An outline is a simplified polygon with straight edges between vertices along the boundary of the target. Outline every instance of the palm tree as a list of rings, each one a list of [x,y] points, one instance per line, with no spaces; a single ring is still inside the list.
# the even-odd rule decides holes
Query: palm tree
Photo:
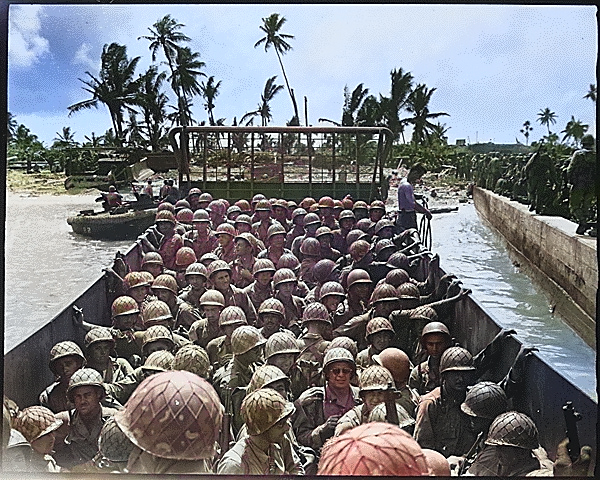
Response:
[[[219,94],[218,90],[221,84],[221,81],[219,81],[215,84],[214,80],[214,76],[210,76],[207,81],[202,83],[200,88],[203,96],[205,100],[205,108],[208,112],[208,116],[210,125],[213,126],[215,125],[215,119],[214,121],[213,111],[215,107],[214,100]]]
[[[64,148],[75,147],[79,145],[75,140],[74,135],[75,132],[71,132],[71,127],[66,126],[62,128],[62,132],[56,132],[56,136],[53,140],[53,147]]]
[[[272,13],[269,17],[263,18],[263,24],[259,27],[266,35],[254,44],[254,49],[263,43],[266,52],[271,46],[275,50],[281,67],[285,82],[293,104],[294,112],[294,116],[289,124],[299,125],[299,117],[297,103],[293,91],[290,87],[288,79],[282,61],[282,55],[293,49],[287,41],[293,39],[293,35],[281,33],[279,32],[286,21],[285,17],[280,17],[278,13]]]
[[[88,146],[96,148],[94,147],[100,147],[102,144],[104,140],[104,136],[100,135],[102,136],[97,137],[95,133],[96,132],[91,132],[90,136],[84,135],[84,138],[88,141],[83,145]]]
[[[597,96],[597,92],[596,85],[594,84],[590,84],[589,89],[589,90],[585,96],[582,98],[587,98],[591,99],[595,104],[596,102]]]
[[[549,127],[551,123],[553,126],[556,122],[557,115],[553,112],[547,107],[541,111],[537,114],[539,118],[536,120],[542,125],[546,125],[548,129],[548,136],[551,132]]]
[[[568,139],[573,139],[575,146],[578,146],[581,140],[587,131],[590,125],[584,124],[579,120],[575,120],[574,116],[571,116],[571,120],[567,124],[564,130],[560,132],[565,134],[563,137],[562,142]]]
[[[390,71],[391,81],[390,97],[385,97],[380,95],[380,106],[384,124],[394,133],[394,138],[397,139],[401,134],[404,142],[404,127],[408,120],[400,118],[402,110],[407,108],[412,89],[413,75],[409,72],[404,72],[402,68],[398,68]]]
[[[369,95],[364,100],[356,116],[356,126],[377,126],[382,124],[384,115],[383,113],[384,107],[381,103],[375,96]]]
[[[406,101],[406,109],[414,115],[406,121],[412,123],[414,127],[412,137],[412,142],[416,144],[420,144],[429,139],[430,132],[434,131],[435,125],[429,121],[437,118],[450,115],[444,112],[430,113],[429,106],[432,94],[435,92],[436,88],[429,89],[423,84],[419,84],[410,94]]]
[[[529,135],[530,135],[530,131],[533,130],[533,127],[531,127],[531,122],[528,120],[524,122],[523,127],[524,128],[519,131],[525,136],[526,140],[526,145],[528,145]]]
[[[368,94],[369,90],[363,87],[362,82],[350,94],[347,85],[344,89],[344,103],[342,115],[342,126],[353,126],[357,125],[357,119],[356,117],[364,101]]]
[[[98,78],[86,71],[91,80],[78,79],[85,85],[84,90],[92,94],[92,98],[72,105],[68,107],[69,115],[84,109],[97,108],[99,103],[104,103],[108,108],[118,143],[123,141],[123,109],[131,110],[130,105],[134,104],[139,85],[139,80],[134,80],[134,72],[141,57],[136,57],[131,60],[127,58],[126,46],[113,43],[104,45],[101,57],[102,66]]]
[[[140,109],[144,120],[141,124],[152,150],[155,151],[160,149],[160,145],[163,134],[163,125],[166,118],[166,107],[168,99],[165,93],[161,91],[163,83],[166,78],[166,72],[158,72],[157,66],[150,66],[146,72],[140,76],[140,89],[136,96],[136,104]]]
[[[11,140],[16,134],[18,126],[15,115],[14,115],[9,112],[7,112],[7,141],[10,142]]]
[[[267,126],[269,122],[272,118],[270,105],[269,104],[276,94],[284,88],[283,85],[279,85],[275,84],[276,77],[278,76],[274,76],[267,79],[263,92],[261,95],[261,100],[256,111],[261,118],[261,122],[262,126]]]
[[[153,28],[148,28],[152,35],[138,37],[138,40],[142,38],[150,41],[149,49],[152,53],[152,61],[156,60],[158,50],[162,49],[171,73],[171,77],[175,77],[175,65],[181,43],[190,41],[191,39],[179,31],[185,25],[179,23],[168,14],[153,24]],[[173,87],[177,100],[177,106],[185,105],[181,98],[182,94],[179,88]]]
[[[183,47],[178,49],[174,67],[172,74],[169,78],[174,91],[179,91],[181,94],[178,98],[180,124],[186,126],[191,124],[191,113],[189,108],[192,104],[192,97],[203,93],[196,77],[207,76],[200,70],[205,66],[204,62],[197,60],[200,54],[192,51],[189,47]]]

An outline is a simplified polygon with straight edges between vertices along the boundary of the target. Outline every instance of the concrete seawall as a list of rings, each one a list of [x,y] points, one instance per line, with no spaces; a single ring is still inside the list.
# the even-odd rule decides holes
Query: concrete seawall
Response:
[[[548,292],[558,311],[586,342],[595,348],[596,316],[596,298],[598,283],[597,241],[593,238],[575,235],[576,224],[561,217],[536,215],[529,211],[527,206],[475,186],[473,194],[475,206],[480,216],[502,235],[509,245],[519,264],[526,267]],[[563,296],[569,296],[575,305],[568,305]]]

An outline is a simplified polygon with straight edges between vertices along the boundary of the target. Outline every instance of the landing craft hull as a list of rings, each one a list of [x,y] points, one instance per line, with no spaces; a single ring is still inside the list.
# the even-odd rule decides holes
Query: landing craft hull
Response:
[[[38,403],[38,394],[54,380],[48,366],[48,355],[52,346],[59,341],[72,340],[83,346],[83,331],[75,326],[72,319],[72,307],[75,305],[83,310],[87,322],[102,325],[110,325],[110,304],[112,300],[108,287],[109,283],[106,276],[102,276],[90,286],[58,315],[4,355],[4,394],[15,401],[22,408]],[[581,445],[590,445],[596,452],[596,439],[597,403],[541,359],[534,355],[527,365],[525,373],[525,388],[514,401],[514,408],[531,416],[538,426],[540,433],[540,442],[554,459],[556,445],[565,437],[565,427],[562,415],[562,404],[571,400],[584,419],[578,425]],[[498,323],[473,297],[469,296],[456,303],[449,327],[458,341],[472,352],[478,352],[488,344],[501,329]],[[496,364],[492,374],[493,380],[499,380],[506,374],[521,346],[520,342],[514,338],[510,338],[501,360]],[[126,254],[127,261],[134,270],[139,268],[141,255],[136,244]]]
[[[156,213],[157,209],[145,209],[147,210],[130,211],[126,213],[112,215],[107,212],[93,215],[82,215],[72,216],[67,218],[67,222],[72,228],[74,233],[93,238],[117,240],[118,239],[133,239],[154,223]]]

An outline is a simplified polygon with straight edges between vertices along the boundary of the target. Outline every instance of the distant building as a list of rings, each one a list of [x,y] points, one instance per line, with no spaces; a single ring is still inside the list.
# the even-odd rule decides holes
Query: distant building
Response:
[[[456,141],[456,145],[459,146],[466,146],[466,139],[457,139]]]

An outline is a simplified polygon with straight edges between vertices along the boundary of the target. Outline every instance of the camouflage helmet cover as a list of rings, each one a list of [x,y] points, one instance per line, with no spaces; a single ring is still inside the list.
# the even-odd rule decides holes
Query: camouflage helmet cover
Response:
[[[389,320],[384,317],[375,317],[369,321],[366,326],[366,333],[365,337],[368,339],[370,336],[380,332],[388,332],[393,335],[395,332],[392,325]]]
[[[100,388],[102,399],[105,395],[105,392],[102,375],[96,370],[91,368],[81,368],[74,373],[70,378],[67,390],[67,397],[73,402],[73,392],[77,387],[88,386]]]
[[[265,358],[267,359],[277,354],[300,354],[300,348],[296,339],[292,334],[284,332],[276,332],[267,339],[264,349]]]
[[[327,309],[322,303],[315,302],[308,305],[304,310],[302,314],[302,324],[311,321],[315,321],[324,322],[328,324],[332,324],[332,322]]]
[[[247,324],[247,320],[246,316],[244,312],[240,307],[234,306],[229,306],[223,309],[219,317],[219,326],[221,327],[227,325],[243,325]]]
[[[121,430],[113,417],[109,417],[102,427],[98,440],[98,450],[102,457],[111,462],[127,462],[134,445]]]
[[[496,417],[490,426],[488,435],[485,441],[486,445],[507,446],[511,446],[526,449],[535,449],[539,447],[538,431],[536,426],[532,419],[523,413],[512,411],[502,413]]]
[[[441,374],[447,371],[471,371],[475,370],[473,363],[473,358],[469,351],[461,347],[451,347],[446,349],[442,355],[440,360],[439,373]]]
[[[332,340],[326,348],[325,351],[325,355],[330,349],[337,348],[342,348],[347,350],[351,353],[353,358],[356,359],[358,352],[358,347],[356,341],[349,337],[345,336],[340,336],[332,339]]]
[[[272,389],[264,388],[255,391],[245,397],[241,406],[241,413],[247,428],[248,434],[252,436],[262,434],[278,422],[290,416],[295,410],[293,403],[286,401],[279,393]]]
[[[395,403],[398,418],[399,422],[398,426],[403,429],[406,429],[414,426],[416,422],[410,415],[402,405]],[[385,402],[375,406],[369,414],[368,420],[370,423],[375,422],[387,422],[387,411]]]
[[[222,293],[217,290],[213,289],[209,289],[200,296],[199,303],[200,306],[207,306],[209,305],[225,307],[225,299]]]
[[[258,309],[258,315],[267,313],[276,314],[282,317],[286,316],[285,315],[285,308],[282,302],[275,298],[269,298],[262,302]]]
[[[110,329],[103,327],[94,327],[87,333],[84,339],[84,345],[86,349],[90,347],[90,345],[100,342],[109,342],[113,344],[116,343],[111,333]]]
[[[391,373],[387,368],[377,365],[372,365],[361,371],[359,378],[359,388],[361,393],[364,392],[378,390],[386,390],[390,386],[395,389],[394,381]]]
[[[31,406],[19,411],[11,426],[21,433],[30,444],[41,437],[58,429],[63,424],[62,420],[56,418],[55,414],[48,408],[41,406]]]
[[[205,349],[197,345],[189,344],[180,348],[177,352],[173,360],[172,367],[173,370],[185,370],[205,378],[208,376],[210,369],[210,361],[207,353]]]
[[[485,381],[477,383],[473,386],[468,388],[465,400],[461,405],[462,411],[471,416],[489,419],[491,420],[495,418],[500,414],[506,411],[508,407],[508,402],[506,394],[501,386],[495,383]]]
[[[142,350],[149,343],[160,340],[165,341],[170,344],[170,348],[173,348],[175,345],[171,331],[165,326],[161,325],[154,325],[149,327],[144,331],[142,343]]]
[[[55,367],[55,362],[60,358],[70,356],[74,356],[80,359],[82,366],[85,362],[85,358],[83,353],[80,347],[75,343],[71,341],[64,341],[58,343],[53,346],[50,352],[50,356],[49,367],[51,371],[55,374],[57,374]]]
[[[337,347],[328,350],[325,354],[323,360],[323,370],[326,371],[329,366],[333,363],[338,362],[345,362],[350,364],[354,369],[356,366],[354,357],[350,351],[345,348]]]
[[[168,305],[164,302],[160,300],[153,300],[143,305],[142,311],[142,321],[145,326],[151,326],[157,323],[164,321],[172,320],[173,318],[171,311]]]
[[[266,387],[282,379],[289,387],[290,381],[288,376],[283,373],[277,366],[271,365],[261,365],[255,370],[247,387],[246,394],[248,395],[255,391]]]
[[[234,355],[241,355],[258,346],[266,344],[266,341],[257,328],[247,325],[242,325],[233,332],[231,339],[232,352]]]
[[[151,285],[152,289],[164,289],[170,291],[177,296],[178,290],[177,281],[172,275],[166,274],[162,274],[155,278]],[[184,248],[190,248],[188,247],[181,247]],[[195,259],[195,253],[194,256]]]
[[[151,353],[145,361],[143,365],[145,369],[160,371],[164,371],[171,370],[174,359],[173,353],[165,350],[159,350]]]
[[[140,313],[138,305],[136,301],[132,297],[126,296],[120,296],[115,299],[112,304],[111,309],[111,317],[114,318],[123,315],[136,314]]]

